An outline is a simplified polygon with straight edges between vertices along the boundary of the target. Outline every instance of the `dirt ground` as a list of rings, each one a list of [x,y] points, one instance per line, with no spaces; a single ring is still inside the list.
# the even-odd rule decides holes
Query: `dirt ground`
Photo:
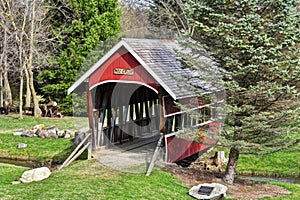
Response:
[[[267,184],[260,183],[256,183],[247,180],[243,180],[236,178],[235,183],[232,185],[225,184],[222,180],[222,173],[216,172],[210,172],[193,168],[194,167],[182,167],[175,165],[168,165],[167,168],[170,172],[178,177],[184,181],[183,185],[191,188],[192,186],[204,183],[211,183],[213,182],[222,184],[228,186],[227,194],[227,198],[230,198],[240,200],[255,200],[263,198],[271,198],[278,197],[290,194],[291,192],[284,188],[278,186]]]

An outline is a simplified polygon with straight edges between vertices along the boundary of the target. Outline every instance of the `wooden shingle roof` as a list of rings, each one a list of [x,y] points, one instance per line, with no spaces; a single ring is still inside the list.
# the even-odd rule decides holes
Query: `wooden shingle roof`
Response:
[[[189,69],[183,69],[176,53],[176,48],[178,51],[179,46],[176,42],[172,41],[165,41],[153,39],[140,39],[124,38],[116,45],[90,69],[78,80],[69,88],[68,92],[69,94],[81,84],[81,83],[86,82],[93,73],[110,57],[119,49],[123,47],[134,56],[145,69],[157,82],[160,85],[172,96],[174,100],[195,96],[193,89],[191,89],[190,85],[196,86],[198,90],[202,93],[210,92],[207,83],[203,82],[198,78],[193,78],[193,72]]]

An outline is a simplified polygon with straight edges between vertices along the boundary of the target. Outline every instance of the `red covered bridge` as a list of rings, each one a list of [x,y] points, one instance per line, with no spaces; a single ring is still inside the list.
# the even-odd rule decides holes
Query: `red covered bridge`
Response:
[[[218,135],[220,126],[218,121],[213,120],[214,110],[211,101],[203,98],[199,98],[191,87],[196,88],[199,93],[209,96],[213,93],[199,78],[195,77],[190,69],[183,69],[174,49],[180,46],[173,41],[168,41],[144,39],[129,39],[127,38],[122,40],[117,44],[104,56],[95,64],[78,80],[69,88],[68,93],[72,93],[75,89],[86,87],[87,107],[90,127],[92,131],[91,144],[89,151],[89,156],[93,156],[94,151],[103,147],[108,147],[112,144],[120,144],[132,141],[137,138],[147,138],[154,135],[164,135],[165,155],[166,162],[175,162],[211,147],[217,140],[212,137],[201,137],[209,135]],[[182,133],[190,127],[197,131],[192,137],[196,136],[196,140],[185,137],[190,133]],[[190,112],[199,114],[195,117],[191,116]],[[180,109],[178,105],[183,105],[186,109]]]

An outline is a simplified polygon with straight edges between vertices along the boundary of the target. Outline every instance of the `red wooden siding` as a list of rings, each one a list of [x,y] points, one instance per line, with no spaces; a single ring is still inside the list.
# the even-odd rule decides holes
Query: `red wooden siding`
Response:
[[[215,145],[217,141],[206,138],[203,139],[201,143],[190,141],[181,138],[177,138],[176,136],[166,137],[167,153],[167,162],[176,162],[181,160],[201,151],[206,150],[212,147],[212,145]],[[207,131],[213,131],[209,133],[218,134],[219,134],[220,130],[220,122],[213,122],[209,124],[209,130]]]
[[[206,149],[210,147],[209,146],[194,142],[185,140],[186,139],[177,138],[174,136],[167,138],[167,162],[175,162],[179,161],[196,153]]]
[[[168,96],[164,98],[164,103],[166,115],[173,114],[181,111],[180,110],[179,108],[178,108],[174,102],[173,98],[170,96]]]
[[[124,49],[120,49],[115,53],[96,71],[91,76],[89,82],[89,87],[91,88],[97,85],[102,82],[109,81],[114,81],[135,82],[139,82],[143,84],[145,84],[155,89],[156,90],[158,90],[157,85],[155,80],[140,64],[131,54]],[[134,69],[134,74],[130,75],[114,74],[114,70],[115,68],[126,69]]]

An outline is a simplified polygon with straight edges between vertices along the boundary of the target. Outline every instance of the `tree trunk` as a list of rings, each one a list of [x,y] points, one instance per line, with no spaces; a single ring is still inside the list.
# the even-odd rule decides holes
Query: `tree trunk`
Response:
[[[231,147],[230,151],[229,156],[228,164],[227,165],[225,174],[223,178],[224,181],[229,184],[233,184],[234,182],[235,175],[236,173],[236,169],[238,161],[239,155],[239,149],[235,147]]]
[[[12,94],[10,84],[8,80],[7,66],[5,66],[4,73],[4,86],[7,97],[7,99],[8,105],[12,105],[13,103]]]
[[[22,119],[23,119],[23,97],[22,99],[23,93],[23,67],[21,67],[20,70],[20,84],[19,99],[19,118]]]
[[[1,69],[0,70],[0,107],[3,107],[3,75]]]
[[[23,95],[24,75],[24,71],[23,71],[25,68],[26,67],[24,63],[23,50],[24,43],[23,42],[24,33],[25,33],[26,20],[28,16],[29,5],[29,1],[25,1],[25,12],[23,16],[22,26],[19,33],[17,31],[16,34],[16,39],[18,42],[19,47],[18,50],[19,56],[20,74],[20,82],[19,101],[19,118],[22,119],[23,119],[23,113],[22,115],[23,109]],[[14,24],[14,28],[17,30],[19,29]]]
[[[31,101],[31,96],[30,81],[29,74],[27,69],[25,69],[26,85],[26,94],[25,105],[26,107],[30,107]]]
[[[29,54],[29,58],[27,67],[29,78],[29,83],[31,94],[33,99],[34,109],[34,117],[41,117],[41,113],[42,114],[40,107],[39,109],[39,104],[34,86],[34,81],[32,66],[33,62],[32,61],[33,59],[34,43],[35,20],[35,15],[36,9],[35,11],[36,5],[36,1],[34,0],[32,2],[31,14],[32,14],[31,18],[30,35],[30,45],[29,50],[30,48]]]
[[[36,93],[34,86],[33,79],[33,75],[32,71],[29,71],[29,75],[30,85],[31,92],[33,100],[34,108],[34,117],[41,117],[42,113],[41,109],[39,108],[39,104]]]
[[[1,65],[0,74],[0,107],[3,107],[4,105],[4,100],[3,96],[5,92],[4,89],[3,78],[4,80],[4,74],[5,66],[4,61],[7,57],[6,58],[7,41],[7,32],[4,28],[3,48],[3,49],[0,60],[0,67]]]
[[[7,50],[7,32],[8,31],[4,30],[4,34],[3,51],[3,69],[4,89],[3,93],[5,94],[5,99],[7,106],[10,105],[12,105],[12,97],[10,85],[8,79],[8,67]]]
[[[19,118],[22,119],[23,119],[23,83],[24,85],[23,80],[24,72],[23,74],[24,66],[22,57],[23,41],[23,35],[21,32],[21,35],[19,43],[19,56],[20,72],[20,76],[19,74],[20,80],[20,84],[19,89],[20,87],[19,94]]]

